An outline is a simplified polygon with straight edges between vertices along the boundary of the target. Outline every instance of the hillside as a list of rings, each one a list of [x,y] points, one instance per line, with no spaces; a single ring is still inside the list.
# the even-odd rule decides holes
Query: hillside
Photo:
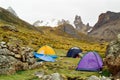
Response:
[[[107,40],[108,41],[112,40],[116,38],[116,35],[120,33],[120,13],[118,13],[107,11],[109,12],[103,13],[99,16],[99,17],[98,21],[95,25],[91,32],[90,31],[89,35],[92,36],[99,38],[103,40]]]
[[[34,29],[35,31],[35,27],[34,27],[30,24],[19,18],[7,10],[0,7],[0,26],[1,26],[5,24],[5,25],[9,25],[14,26],[19,29],[19,26],[21,28]]]

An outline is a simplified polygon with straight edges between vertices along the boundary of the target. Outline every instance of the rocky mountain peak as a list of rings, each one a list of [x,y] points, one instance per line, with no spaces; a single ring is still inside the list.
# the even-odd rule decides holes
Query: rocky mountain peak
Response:
[[[120,11],[119,13],[108,11],[105,13],[100,14],[99,19],[98,17],[98,21],[90,32],[89,35],[100,38],[101,39],[109,41],[115,39],[117,36],[116,35],[120,34]]]
[[[83,24],[82,20],[80,16],[76,15],[75,18],[74,23],[76,30],[77,30],[82,33],[87,34],[91,27],[90,27],[88,22],[87,25]]]
[[[80,16],[76,15],[75,17],[74,24],[77,29],[79,29],[83,27],[84,25],[82,21]]]
[[[119,19],[120,19],[120,13],[110,12],[112,11],[108,11],[105,13],[100,14],[98,21],[95,25],[94,28],[97,28],[103,25],[104,24],[109,23],[107,22],[113,21]]]
[[[12,7],[8,7],[7,10],[8,11],[17,17],[18,17],[15,11]]]

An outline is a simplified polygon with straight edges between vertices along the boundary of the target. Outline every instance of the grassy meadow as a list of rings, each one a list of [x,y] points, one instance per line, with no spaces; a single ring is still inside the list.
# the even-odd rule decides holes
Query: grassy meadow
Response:
[[[0,80],[39,80],[39,78],[34,75],[35,72],[40,71],[44,71],[46,75],[47,74],[51,74],[57,72],[61,74],[63,78],[67,80],[68,78],[72,79],[77,78],[79,80],[83,79],[83,80],[92,75],[100,76],[99,75],[99,73],[97,72],[91,72],[77,71],[75,70],[80,59],[81,58],[69,58],[65,57],[67,50],[59,49],[55,49],[56,52],[59,57],[58,58],[56,61],[57,62],[44,62],[42,66],[41,64],[41,67],[37,69],[31,70],[22,71],[18,71],[17,73],[10,75],[2,75],[0,76]]]

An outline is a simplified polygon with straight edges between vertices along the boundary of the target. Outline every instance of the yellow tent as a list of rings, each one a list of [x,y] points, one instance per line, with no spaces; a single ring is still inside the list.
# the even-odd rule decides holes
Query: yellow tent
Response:
[[[46,45],[42,47],[37,51],[37,53],[42,54],[51,55],[55,55],[55,51],[49,46]]]

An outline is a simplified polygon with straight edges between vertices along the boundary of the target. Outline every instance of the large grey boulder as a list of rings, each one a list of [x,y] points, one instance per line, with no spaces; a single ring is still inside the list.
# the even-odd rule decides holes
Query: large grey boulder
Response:
[[[12,74],[16,72],[18,70],[23,70],[24,67],[22,66],[24,66],[21,61],[19,61],[13,57],[11,56],[0,55],[0,74]]]
[[[117,75],[117,77],[120,79],[120,74],[119,77],[117,74],[120,72],[120,35],[119,33],[117,40],[111,42],[107,47],[106,55],[105,62],[108,68],[114,77],[115,76]]]

